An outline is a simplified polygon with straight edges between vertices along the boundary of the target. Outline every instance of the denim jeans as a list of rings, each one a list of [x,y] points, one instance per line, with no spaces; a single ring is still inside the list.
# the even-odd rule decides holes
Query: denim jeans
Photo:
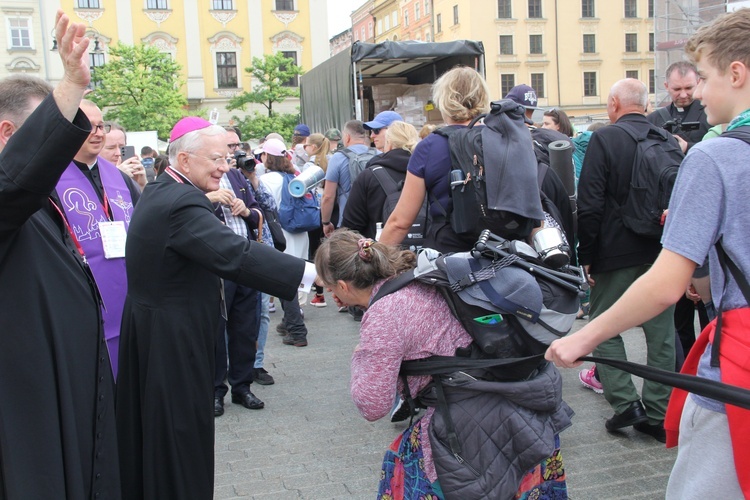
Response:
[[[264,349],[267,339],[270,321],[269,309],[270,305],[270,295],[263,293],[261,300],[261,306],[260,323],[258,333],[257,350],[254,364],[254,368],[258,369],[263,367],[264,357]]]

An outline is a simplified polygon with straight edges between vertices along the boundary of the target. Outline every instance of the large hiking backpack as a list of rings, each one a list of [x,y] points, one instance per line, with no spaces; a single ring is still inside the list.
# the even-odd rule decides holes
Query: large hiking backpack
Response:
[[[366,152],[358,153],[349,148],[345,148],[340,151],[342,153],[347,157],[348,161],[351,183],[353,183],[356,178],[366,167],[368,163],[373,157],[379,154],[377,148],[369,147]]]
[[[478,116],[465,128],[443,127],[434,132],[448,138],[451,157],[451,193],[453,208],[449,215],[452,228],[457,235],[478,238],[481,231],[487,229],[503,238],[522,239],[529,236],[536,222],[544,219],[540,198],[530,194],[538,192],[537,181],[537,163],[524,119],[524,108],[513,101],[507,99],[491,103],[491,113]],[[474,127],[481,118],[484,126]]]
[[[296,177],[292,174],[286,173],[281,173],[283,180],[280,203],[278,209],[279,222],[283,228],[290,233],[301,233],[311,231],[320,227],[320,205],[317,197],[312,193],[308,191],[301,197],[293,197],[289,191],[289,183]]]
[[[629,190],[626,201],[621,207],[621,215],[624,226],[639,235],[652,238],[660,238],[663,230],[663,213],[667,209],[679,167],[685,157],[678,145],[665,130],[652,126],[646,131],[639,131],[627,123],[617,123],[613,125],[622,129],[637,143]]]
[[[393,211],[399,200],[403,186],[403,181],[396,183],[384,166],[377,165],[370,168],[375,178],[387,196],[382,211],[381,221],[385,224]],[[428,222],[430,218],[426,195],[425,199],[410,229],[405,238],[401,243],[402,246],[409,249],[416,250],[422,247]]]

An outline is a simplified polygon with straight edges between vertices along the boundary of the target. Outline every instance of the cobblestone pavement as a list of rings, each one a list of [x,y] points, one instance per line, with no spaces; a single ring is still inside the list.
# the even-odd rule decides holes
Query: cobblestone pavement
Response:
[[[252,391],[267,404],[263,410],[247,410],[226,400],[226,414],[216,419],[215,470],[215,499],[239,498],[268,499],[374,499],[376,494],[382,456],[387,446],[406,425],[386,421],[368,422],[360,416],[349,397],[349,360],[358,339],[358,326],[348,314],[338,313],[329,297],[329,306],[324,308],[304,307],[310,346],[302,348],[283,345],[274,328],[281,318],[281,312],[272,313],[265,366],[276,380],[275,386],[252,385]],[[629,428],[620,434],[611,434],[605,431],[603,422],[613,414],[604,398],[581,386],[575,370],[563,370],[565,400],[576,412],[573,426],[560,434],[571,499],[662,499],[676,452]],[[623,335],[632,361],[645,362],[645,349],[641,329],[635,329]],[[577,321],[575,328],[581,327],[586,321]]]

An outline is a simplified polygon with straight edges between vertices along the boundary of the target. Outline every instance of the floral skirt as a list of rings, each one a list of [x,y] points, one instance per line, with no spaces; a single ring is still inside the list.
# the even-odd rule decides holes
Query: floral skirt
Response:
[[[427,478],[424,468],[424,459],[420,436],[422,419],[419,419],[395,439],[386,452],[383,463],[377,499],[388,500],[442,500],[444,496],[438,482],[433,483]],[[559,437],[555,437],[555,449],[552,455],[544,460],[525,474],[522,479],[514,499],[522,500],[541,499],[548,500],[563,500],[568,498],[565,474],[560,447]]]

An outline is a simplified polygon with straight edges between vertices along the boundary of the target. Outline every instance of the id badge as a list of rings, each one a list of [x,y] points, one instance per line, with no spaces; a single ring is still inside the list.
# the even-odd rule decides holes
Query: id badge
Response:
[[[103,221],[98,223],[103,246],[105,259],[124,258],[125,256],[126,237],[127,237],[124,221]]]

